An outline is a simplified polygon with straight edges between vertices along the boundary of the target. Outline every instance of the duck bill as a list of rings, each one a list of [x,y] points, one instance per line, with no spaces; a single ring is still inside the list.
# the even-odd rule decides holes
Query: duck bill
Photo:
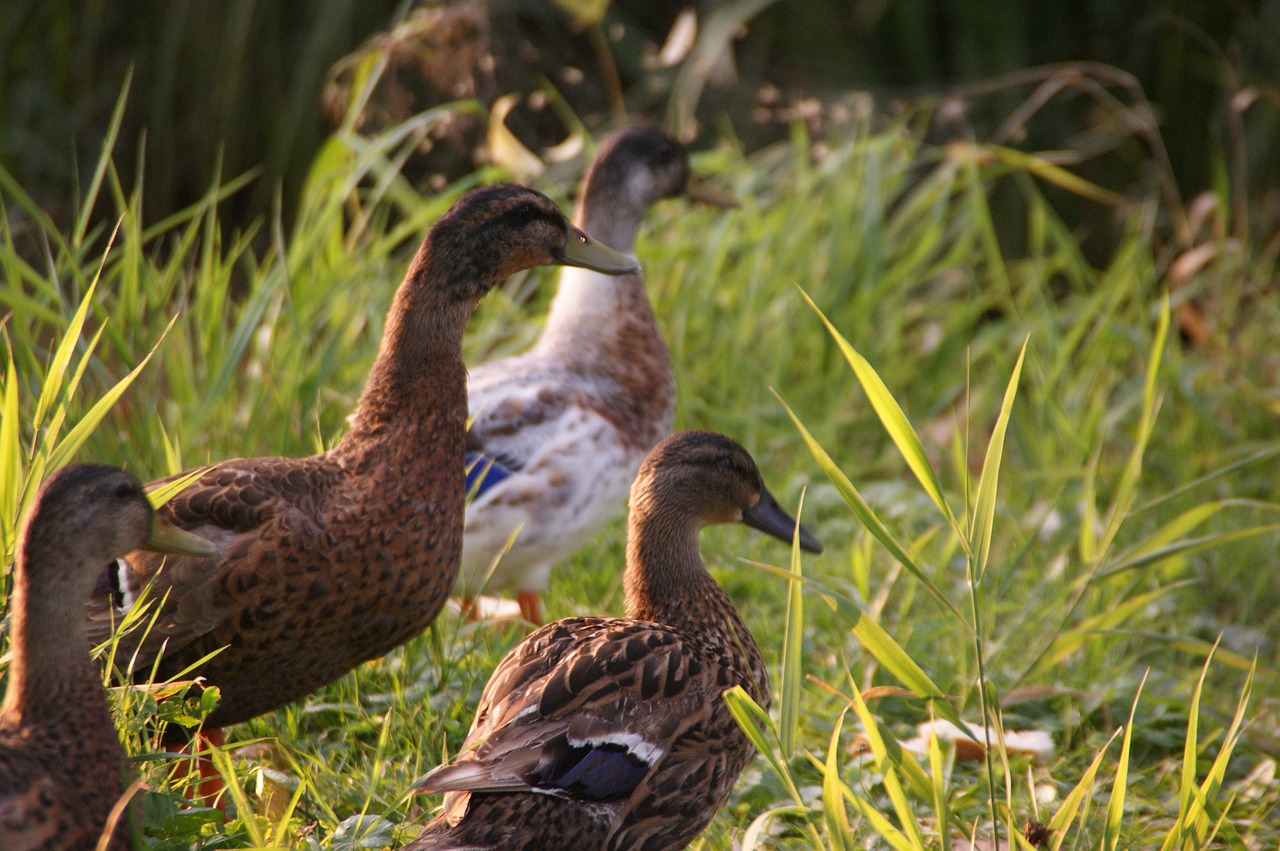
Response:
[[[141,545],[143,549],[164,553],[184,554],[205,557],[211,557],[217,555],[217,549],[212,543],[203,538],[179,528],[156,516],[152,522],[151,532]]]
[[[742,522],[749,526],[786,542],[790,543],[798,527],[800,548],[808,552],[820,554],[823,550],[822,544],[781,507],[767,489],[762,489],[759,499],[755,505],[743,512]]]
[[[557,259],[564,265],[579,266],[609,275],[621,275],[632,274],[640,271],[640,267],[636,260],[592,239],[583,232],[572,226],[567,226],[565,246]]]
[[[719,207],[734,208],[740,206],[739,202],[733,195],[698,176],[690,174],[683,194],[691,200]]]

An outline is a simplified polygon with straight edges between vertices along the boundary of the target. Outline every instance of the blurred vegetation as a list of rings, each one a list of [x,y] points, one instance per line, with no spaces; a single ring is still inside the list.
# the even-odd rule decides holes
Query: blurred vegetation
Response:
[[[245,229],[278,199],[291,222],[309,162],[350,101],[350,72],[361,55],[380,54],[391,66],[367,118],[374,130],[456,98],[475,98],[488,107],[506,93],[528,96],[506,121],[534,151],[560,142],[580,119],[592,131],[621,120],[660,120],[674,106],[695,107],[702,129],[738,137],[749,151],[779,139],[797,116],[819,126],[850,90],[869,90],[883,103],[938,90],[954,94],[950,110],[940,110],[934,137],[971,136],[1036,149],[1069,141],[1083,175],[1119,191],[1145,194],[1163,177],[1184,202],[1231,176],[1233,196],[1263,186],[1253,206],[1267,229],[1280,220],[1280,36],[1280,0],[1199,3],[1188,0],[1075,0],[964,2],[953,0],[720,0],[691,3],[686,0],[423,0],[301,0],[286,5],[255,0],[146,2],[9,0],[0,7],[0,163],[60,222],[74,209],[126,75],[133,68],[133,90],[119,135],[116,164],[126,185],[146,169],[144,218],[153,223],[197,201],[217,180],[260,169],[261,177],[223,204],[223,222]],[[407,177],[437,187],[471,169],[471,154],[483,141],[483,125],[464,117],[437,127],[436,138],[455,142],[444,154],[429,138],[404,166]],[[693,8],[700,40],[720,25],[722,48],[679,66],[681,11]],[[1153,151],[1131,132],[1133,122],[1159,123],[1170,169],[1162,177],[1148,168]],[[1085,61],[1111,64],[1105,75],[1023,73],[1034,66]],[[1073,225],[1090,223],[1087,205],[1063,211]]]

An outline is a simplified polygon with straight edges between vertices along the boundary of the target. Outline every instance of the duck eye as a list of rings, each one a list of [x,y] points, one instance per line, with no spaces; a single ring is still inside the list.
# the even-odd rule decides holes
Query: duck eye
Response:
[[[539,217],[539,212],[533,205],[527,202],[522,202],[511,210],[510,219],[516,227],[524,227]]]
[[[119,483],[115,489],[115,497],[123,499],[131,496],[133,489],[131,485],[127,483]]]

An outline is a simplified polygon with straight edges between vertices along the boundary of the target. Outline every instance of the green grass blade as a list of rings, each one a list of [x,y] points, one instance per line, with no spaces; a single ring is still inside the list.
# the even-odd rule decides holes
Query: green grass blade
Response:
[[[845,796],[843,783],[840,776],[838,757],[840,750],[840,736],[847,709],[838,716],[831,735],[823,771],[823,811],[830,847],[836,851],[850,851],[851,847],[849,841],[852,837],[848,815],[844,805]]]
[[[803,806],[803,801],[790,771],[764,736],[762,730],[771,729],[772,723],[767,712],[756,703],[741,686],[735,686],[723,693],[723,698],[731,713],[758,752],[763,755],[798,805]]]
[[[1096,640],[1096,633],[1112,629],[1126,621],[1172,591],[1172,587],[1166,586],[1112,605],[1111,607],[1086,618],[1075,627],[1054,639],[1026,675],[1033,679],[1044,675],[1053,668],[1084,648],[1091,641]]]
[[[878,722],[867,706],[860,693],[855,689],[852,695],[855,709],[863,726],[864,733],[869,743],[883,777],[883,784],[898,817],[901,831],[880,834],[897,847],[898,842],[892,837],[896,834],[911,848],[923,848],[923,844],[912,808],[899,779],[897,769],[911,766],[914,770],[910,772],[909,781],[918,793],[926,797],[931,796],[932,788],[930,783],[914,760],[898,747],[891,753],[879,728]]]
[[[903,411],[869,362],[851,346],[811,298],[801,288],[800,293],[822,321],[856,375],[882,424],[911,470],[957,534],[961,534],[961,529],[944,497],[940,486],[917,435]]]
[[[138,365],[104,394],[100,398],[54,450],[50,456],[47,468],[55,470],[68,463],[84,442],[150,361],[177,318],[176,315],[157,343]]]
[[[938,836],[943,838],[944,849],[950,835],[950,809],[947,802],[946,787],[946,779],[943,762],[943,756],[937,736],[930,733],[928,744],[928,757],[930,765],[930,776],[934,811],[938,826]]]
[[[819,595],[819,599],[851,624],[851,630],[869,653],[873,655],[883,667],[921,698],[945,701],[946,696],[895,640],[852,600],[807,576],[796,578],[789,572],[767,564],[743,559],[748,563],[789,581],[800,581]]]
[[[1081,807],[1085,804],[1106,751],[1122,730],[1117,729],[1095,756],[1087,769],[1056,811],[1048,826],[1053,833],[1050,845],[1051,851],[1059,851],[1066,837],[1066,829],[1081,811]]]
[[[1187,730],[1184,743],[1182,769],[1180,775],[1178,816],[1166,839],[1163,847],[1169,849],[1183,844],[1194,835],[1194,824],[1202,809],[1199,798],[1200,790],[1196,780],[1196,763],[1199,746],[1198,726],[1201,698],[1212,655],[1204,663],[1190,702]]]
[[[789,759],[795,752],[800,711],[802,664],[802,646],[804,617],[803,606],[803,577],[800,554],[797,524],[792,544],[790,564],[792,577],[788,583],[787,611],[781,667],[779,704],[781,749],[784,758]],[[803,506],[803,494],[795,517],[800,517],[800,510]]]
[[[742,836],[741,845],[742,851],[752,851],[757,848],[765,847],[764,843],[768,837],[769,824],[775,819],[784,816],[806,816],[808,812],[807,808],[795,805],[784,805],[767,809],[754,818]]]
[[[160,508],[170,500],[208,472],[218,465],[212,464],[197,468],[153,490],[148,491],[148,498],[154,508]]]
[[[919,580],[934,599],[948,612],[961,623],[968,624],[964,617],[946,597],[909,553],[896,539],[863,498],[857,489],[805,427],[791,408],[778,396],[779,400],[789,415],[824,472],[836,487],[844,500],[859,520],[889,551],[905,567]]]
[[[92,304],[93,297],[102,269],[100,263],[98,274],[90,284],[76,310],[62,335],[46,373],[44,383],[33,419],[33,426],[38,427],[44,422],[46,414],[65,388],[63,380],[67,367],[79,341],[88,311]],[[107,260],[104,253],[103,264]]]
[[[1159,406],[1157,382],[1167,339],[1170,322],[1169,303],[1167,293],[1162,301],[1155,337],[1150,353],[1146,372],[1140,414],[1133,448],[1116,487],[1115,496],[1109,511],[1098,549],[1098,554],[1105,556],[1136,499],[1137,487],[1142,471],[1145,452],[1153,430],[1156,414]]]
[[[990,549],[996,504],[997,486],[1002,461],[1005,438],[1026,352],[1027,341],[1025,338],[1006,390],[999,414],[988,445],[979,483],[970,533],[969,551],[975,559],[973,575],[976,579],[981,579],[985,572]]]
[[[1132,736],[1138,704],[1149,672],[1144,672],[1131,706],[1130,716],[1125,730],[1120,754],[1116,768],[1101,847],[1107,851],[1114,851],[1118,846],[1124,811]]]
[[[4,471],[0,478],[0,532],[2,539],[4,563],[8,564],[16,548],[16,525],[19,508],[19,495],[22,489],[23,467],[20,444],[18,383],[13,354],[6,337],[7,366],[5,375],[3,404],[3,415],[0,419],[0,471]]]
[[[117,140],[125,110],[134,69],[130,66],[127,70],[103,140],[100,152],[70,240],[72,246],[78,248],[82,245],[89,221],[97,202],[99,191],[111,161],[111,154]]]

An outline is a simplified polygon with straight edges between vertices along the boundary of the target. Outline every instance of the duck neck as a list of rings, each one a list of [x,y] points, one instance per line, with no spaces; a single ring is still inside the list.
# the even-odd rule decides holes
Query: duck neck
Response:
[[[430,239],[420,249],[393,301],[377,356],[351,422],[352,426],[340,445],[339,454],[360,450],[385,438],[404,440],[404,431],[429,420],[452,419],[464,424],[466,412],[466,373],[461,351],[463,330],[479,298],[456,300],[445,295],[457,288],[451,278],[461,274],[474,274],[476,270],[466,265],[433,263]]]
[[[769,706],[770,695],[767,671],[759,648],[728,595],[706,570],[698,549],[698,530],[680,517],[687,518],[692,510],[670,505],[654,513],[649,513],[650,506],[633,495],[632,518],[628,533],[626,570],[624,576],[626,614],[630,618],[663,624],[719,647],[738,663],[742,684],[762,706]]]
[[[68,601],[78,599],[76,590],[65,587],[67,582],[35,583],[23,568],[16,572],[12,604],[11,628],[13,652],[8,674],[8,685],[0,715],[7,722],[37,722],[61,716],[70,708],[101,704],[105,713],[106,705],[95,666],[90,658],[83,617]],[[24,560],[19,553],[19,565]]]
[[[708,616],[708,610],[733,610],[727,595],[706,570],[698,549],[698,529],[677,519],[676,512],[637,516],[633,506],[633,519],[628,532],[626,570],[624,578],[627,617],[659,623],[699,633],[718,619]]]
[[[579,267],[567,267],[561,270],[557,291],[549,310],[544,330],[536,346],[542,349],[554,349],[562,356],[578,358],[585,364],[609,364],[612,353],[625,346],[643,345],[650,339],[660,340],[641,274],[611,276]],[[645,207],[621,198],[605,197],[589,182],[577,206],[575,224],[594,239],[634,258],[634,246]]]

